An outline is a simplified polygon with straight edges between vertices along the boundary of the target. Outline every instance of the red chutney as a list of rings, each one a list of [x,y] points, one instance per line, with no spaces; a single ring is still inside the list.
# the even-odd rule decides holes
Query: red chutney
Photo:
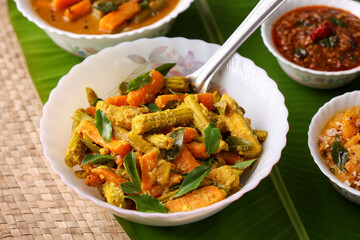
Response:
[[[319,143],[318,141],[319,151],[325,164],[332,173],[340,180],[346,184],[360,191],[360,106],[352,107],[336,114],[326,125],[323,129],[319,137]],[[331,152],[336,137],[337,137],[342,147],[345,148],[348,154],[348,161],[344,164],[342,169],[337,165],[336,160],[333,160]]]
[[[360,19],[348,12],[335,8],[324,6],[309,6],[293,10],[280,17],[273,26],[272,33],[273,42],[279,53],[288,60],[302,67],[323,71],[339,71],[351,69],[360,65]]]

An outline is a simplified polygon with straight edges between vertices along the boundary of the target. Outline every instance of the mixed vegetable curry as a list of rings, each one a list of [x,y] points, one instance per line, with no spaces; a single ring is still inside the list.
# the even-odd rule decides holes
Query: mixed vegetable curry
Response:
[[[86,89],[89,105],[86,109],[79,109],[74,112],[72,133],[65,157],[65,163],[70,167],[80,166],[80,170],[75,171],[76,176],[83,178],[88,186],[97,187],[107,202],[120,207],[145,212],[183,212],[205,207],[222,200],[241,189],[240,176],[255,162],[262,152],[262,143],[267,137],[266,130],[252,130],[250,120],[244,117],[245,111],[227,94],[220,95],[216,90],[203,94],[192,93],[192,85],[188,79],[183,77],[164,77],[175,64],[162,65],[127,82],[123,82],[119,88],[121,94],[102,99],[90,88]]]
[[[44,21],[57,28],[62,30],[80,34],[96,34],[117,33],[129,31],[143,27],[152,24],[165,16],[175,8],[180,0],[31,0],[34,8],[37,13]]]
[[[319,150],[324,162],[330,171],[339,179],[347,185],[359,190],[360,190],[360,116],[360,106],[355,106],[338,113],[326,124],[319,137]]]

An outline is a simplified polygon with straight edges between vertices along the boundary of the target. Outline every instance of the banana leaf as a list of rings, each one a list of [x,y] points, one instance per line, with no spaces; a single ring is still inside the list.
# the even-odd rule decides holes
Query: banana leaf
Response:
[[[289,120],[290,130],[287,136],[288,141],[279,162],[274,168],[271,174],[261,182],[257,188],[247,193],[243,197],[220,212],[208,218],[198,222],[182,226],[172,227],[155,227],[138,224],[116,217],[118,221],[131,239],[179,239],[184,240],[189,239],[360,239],[360,229],[358,225],[360,216],[360,206],[353,203],[343,197],[336,191],[314,163],[307,146],[307,131],[312,117],[321,106],[335,96],[360,88],[360,79],[356,79],[349,85],[333,90],[322,90],[305,87],[291,80],[280,68],[276,60],[268,51],[262,41],[259,29],[237,50],[241,55],[250,58],[260,67],[266,70],[270,77],[276,81],[280,91],[284,94],[289,112]],[[47,101],[49,93],[56,85],[59,79],[69,71],[71,67],[83,60],[74,56],[57,47],[47,36],[44,32],[26,19],[17,10],[15,4],[12,0],[8,0],[9,13],[12,24],[15,30],[24,53],[31,76],[43,103]],[[173,27],[167,36],[172,37],[180,36],[188,38],[194,38],[221,44],[236,28],[258,2],[254,0],[243,1],[233,0],[195,0],[191,7],[177,18]]]

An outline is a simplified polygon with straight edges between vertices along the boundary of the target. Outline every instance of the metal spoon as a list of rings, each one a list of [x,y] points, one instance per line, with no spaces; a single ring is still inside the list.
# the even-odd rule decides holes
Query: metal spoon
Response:
[[[232,57],[235,52],[239,47],[259,26],[263,22],[277,9],[287,0],[260,0],[259,2],[246,18],[241,24],[227,40],[206,63],[199,69],[193,73],[187,76],[191,81],[195,83],[195,88],[197,92],[205,93],[212,78],[219,68],[228,60]]]

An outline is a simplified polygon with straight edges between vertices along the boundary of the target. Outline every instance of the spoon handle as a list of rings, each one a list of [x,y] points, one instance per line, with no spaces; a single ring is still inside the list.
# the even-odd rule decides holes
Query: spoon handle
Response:
[[[260,0],[256,6],[241,24],[226,41],[221,47],[200,69],[189,76],[187,76],[195,81],[195,85],[197,92],[205,92],[211,79],[213,75],[226,61],[232,57],[235,52],[239,47],[259,26],[263,22],[277,9],[287,0]]]

